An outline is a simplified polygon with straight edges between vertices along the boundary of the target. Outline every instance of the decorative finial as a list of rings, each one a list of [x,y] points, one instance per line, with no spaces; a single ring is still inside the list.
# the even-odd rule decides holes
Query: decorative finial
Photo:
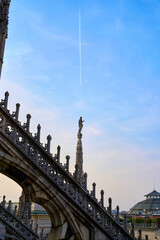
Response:
[[[18,102],[16,105],[15,118],[15,120],[18,121],[19,114],[20,104]]]
[[[93,186],[93,190],[91,192],[91,196],[94,198],[96,198],[96,183],[93,183],[92,186]]]
[[[20,104],[18,102],[16,105],[16,110],[12,113],[12,117],[17,121],[18,121],[19,114]]]
[[[7,110],[8,102],[9,92],[7,90],[5,93],[5,97],[3,103],[4,109]]]
[[[66,167],[66,171],[69,172],[69,162],[70,156],[68,154],[66,157],[66,165],[65,163]]]
[[[154,192],[155,190],[155,182],[153,182]]]
[[[119,206],[117,206],[116,210],[117,208],[117,211],[116,218],[119,223]]]
[[[60,153],[61,147],[59,145],[57,148],[57,161],[59,164],[60,160]]]
[[[5,207],[6,199],[5,201],[6,197],[5,194],[3,197],[2,206]]]
[[[108,211],[111,216],[112,213],[112,199],[110,197],[108,200],[109,204]]]
[[[16,215],[17,211],[17,205],[15,205],[14,212],[13,214]]]
[[[47,147],[46,145],[47,149],[46,149],[49,154],[50,152],[50,147],[52,138],[49,134],[47,137]]]
[[[31,115],[29,114],[26,115],[27,120],[26,123],[25,122],[23,126],[26,131],[29,132],[30,128],[30,123]]]
[[[7,210],[10,212],[11,210],[11,203],[12,205],[11,199],[8,204]]]
[[[38,143],[40,143],[40,134],[41,128],[40,124],[38,124],[37,129],[37,133],[35,137]]]
[[[100,194],[101,192],[101,196],[100,203],[101,207],[104,207],[104,190],[101,190]]]

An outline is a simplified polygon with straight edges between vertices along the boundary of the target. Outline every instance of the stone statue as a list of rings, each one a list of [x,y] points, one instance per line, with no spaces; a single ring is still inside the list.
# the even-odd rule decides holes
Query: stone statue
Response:
[[[78,139],[81,139],[82,137],[81,131],[82,131],[84,119],[83,121],[81,116],[78,123],[79,128],[78,135]]]

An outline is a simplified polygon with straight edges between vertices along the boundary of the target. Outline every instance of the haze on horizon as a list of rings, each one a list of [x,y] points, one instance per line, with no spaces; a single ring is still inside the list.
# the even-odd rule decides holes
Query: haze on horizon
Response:
[[[17,101],[21,104],[20,113],[20,121],[25,122],[26,113],[32,114],[31,125],[31,132],[36,132],[36,127],[39,122],[42,127],[41,142],[46,143],[46,136],[51,133],[52,139],[52,152],[55,153],[57,145],[61,145],[61,161],[65,163],[65,156],[70,154],[70,172],[74,171],[78,124],[78,120],[81,115],[85,121],[83,131],[83,149],[84,171],[88,173],[88,189],[92,190],[92,183],[96,181],[97,195],[98,199],[100,190],[104,188],[105,196],[105,205],[107,206],[109,197],[113,198],[113,207],[119,205],[121,210],[128,210],[137,202],[143,199],[143,195],[152,191],[155,183],[156,190],[160,191],[159,171],[160,167],[160,71],[159,63],[160,55],[160,19],[159,15],[160,7],[159,1],[144,0],[134,1],[123,0],[65,1],[15,0],[11,2],[9,18],[9,33],[5,49],[4,62],[0,84],[0,95],[2,99],[5,91],[9,91],[9,108],[14,112]],[[8,199],[18,200],[21,190],[0,174],[0,196],[5,194]],[[80,59],[79,50],[81,50],[81,85],[80,82]],[[79,31],[81,35],[81,48],[79,48]]]

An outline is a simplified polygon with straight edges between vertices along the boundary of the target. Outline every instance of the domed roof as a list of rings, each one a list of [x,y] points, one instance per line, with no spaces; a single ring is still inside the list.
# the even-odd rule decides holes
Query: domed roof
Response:
[[[156,213],[160,212],[160,193],[154,190],[150,193],[145,195],[146,199],[146,200],[140,202],[135,205],[129,210],[128,214],[139,214]]]
[[[143,196],[146,196],[148,198],[153,198],[151,197],[156,198],[160,197],[160,193],[155,190],[150,193]]]

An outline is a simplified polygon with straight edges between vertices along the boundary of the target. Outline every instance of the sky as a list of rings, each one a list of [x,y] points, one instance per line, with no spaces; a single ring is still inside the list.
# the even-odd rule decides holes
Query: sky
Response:
[[[160,161],[160,70],[159,62],[160,56],[160,4],[159,0],[80,0],[61,0],[57,1],[53,0],[12,0],[9,15],[9,30],[5,48],[4,61],[0,83],[0,97],[3,98],[5,90],[10,92],[9,107],[14,112],[17,101],[21,104],[20,117],[22,123],[26,121],[26,113],[32,114],[31,124],[31,132],[36,132],[36,127],[40,122],[42,129],[41,142],[46,143],[46,138],[49,133],[52,137],[52,152],[55,153],[57,146],[61,145],[61,161],[65,163],[65,156],[70,154],[70,172],[74,171],[78,125],[78,120],[80,116],[85,120],[83,130],[83,149],[84,171],[88,173],[88,189],[92,190],[92,183],[96,182],[97,199],[102,188],[105,193],[105,205],[108,206],[108,198],[112,196],[114,209],[118,204],[121,210],[128,210],[135,204],[144,199],[144,195],[155,189],[160,192],[160,181],[159,177]],[[0,195],[6,194],[7,198],[17,201],[21,191],[18,185],[8,179],[1,174],[0,178],[1,184]]]

